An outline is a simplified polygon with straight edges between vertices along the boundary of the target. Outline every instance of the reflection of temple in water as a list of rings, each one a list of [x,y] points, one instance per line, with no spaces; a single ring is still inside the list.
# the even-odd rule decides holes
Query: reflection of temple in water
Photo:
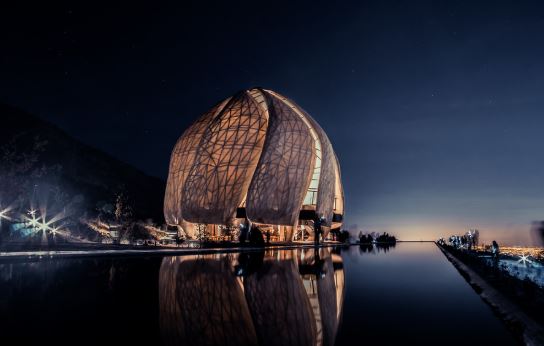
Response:
[[[169,345],[220,345],[333,345],[341,318],[344,293],[344,276],[341,257],[330,253],[329,249],[323,248],[317,252],[313,249],[281,250],[272,250],[265,253],[221,254],[180,257],[166,257],[162,262],[159,279],[160,323],[164,342]]]

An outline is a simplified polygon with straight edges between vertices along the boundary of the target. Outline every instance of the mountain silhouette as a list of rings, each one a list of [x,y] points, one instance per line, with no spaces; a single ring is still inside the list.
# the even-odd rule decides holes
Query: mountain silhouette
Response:
[[[56,126],[34,115],[8,105],[0,103],[0,162],[0,180],[10,165],[6,159],[6,148],[13,150],[21,157],[26,158],[34,150],[37,141],[43,144],[39,153],[32,164],[37,167],[54,167],[56,172],[55,177],[55,184],[70,194],[82,196],[85,209],[90,211],[96,208],[97,203],[104,201],[110,203],[114,202],[116,192],[122,191],[124,195],[128,197],[132,205],[133,217],[143,219],[152,218],[156,222],[163,223],[163,217],[162,211],[165,183],[162,179],[147,175],[136,168],[104,152],[83,143]],[[34,181],[32,177],[28,176],[28,181]]]

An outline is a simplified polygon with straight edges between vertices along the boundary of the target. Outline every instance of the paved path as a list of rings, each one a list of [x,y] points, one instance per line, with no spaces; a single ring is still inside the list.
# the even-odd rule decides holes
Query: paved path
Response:
[[[101,257],[114,256],[120,257],[127,256],[169,256],[182,255],[205,254],[221,253],[244,252],[251,252],[275,249],[313,248],[314,244],[290,244],[288,245],[274,245],[262,247],[245,247],[219,248],[184,248],[134,249],[99,249],[77,250],[32,251],[20,251],[0,252],[0,261],[23,260],[35,260],[51,258],[73,258],[97,256]],[[348,244],[330,243],[320,244],[320,247],[343,246]]]

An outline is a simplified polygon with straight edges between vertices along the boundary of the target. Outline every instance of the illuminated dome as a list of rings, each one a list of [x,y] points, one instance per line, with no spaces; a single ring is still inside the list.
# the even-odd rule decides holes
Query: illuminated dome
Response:
[[[164,213],[167,223],[183,227],[189,237],[194,236],[196,225],[232,225],[246,218],[262,227],[273,227],[278,233],[278,240],[291,240],[297,229],[311,233],[310,220],[321,215],[325,220],[324,236],[332,228],[341,227],[344,200],[338,161],[328,138],[323,130],[312,117],[292,101],[273,91],[259,88],[242,91],[220,102],[200,117],[180,137],[172,152],[164,204]]]

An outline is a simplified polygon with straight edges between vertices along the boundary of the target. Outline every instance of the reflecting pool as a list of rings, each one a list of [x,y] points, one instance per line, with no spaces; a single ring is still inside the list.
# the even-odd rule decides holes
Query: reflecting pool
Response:
[[[432,243],[401,243],[389,248],[360,247],[282,250],[193,256],[43,260],[37,262],[0,263],[0,325],[21,343],[53,341],[57,344],[102,343],[181,345],[314,345],[395,344],[514,344],[513,338],[491,311]]]

